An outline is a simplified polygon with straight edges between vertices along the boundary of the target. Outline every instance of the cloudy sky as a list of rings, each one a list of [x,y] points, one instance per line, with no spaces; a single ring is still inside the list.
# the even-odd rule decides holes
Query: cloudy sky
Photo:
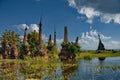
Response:
[[[25,26],[29,27],[29,32],[33,31],[34,30],[38,31],[38,25],[40,21],[40,17],[42,16],[43,30],[43,37],[44,41],[47,41],[49,34],[52,34],[53,36],[54,28],[55,26],[57,33],[57,38],[58,46],[62,41],[64,33],[63,32],[64,26],[68,26],[69,36],[69,41],[74,41],[77,36],[79,36],[79,44],[81,45],[82,49],[89,50],[96,50],[98,45],[98,38],[97,33],[101,34],[101,38],[104,44],[106,49],[120,49],[120,23],[120,0],[0,0],[0,36],[6,29],[10,29],[21,35],[23,35]]]

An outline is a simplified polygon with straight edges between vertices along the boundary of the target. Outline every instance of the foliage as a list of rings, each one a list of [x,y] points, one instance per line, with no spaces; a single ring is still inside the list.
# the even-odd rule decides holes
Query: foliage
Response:
[[[7,30],[3,33],[2,38],[2,39],[7,41],[9,45],[16,44],[20,41],[19,35],[15,33],[16,32],[9,30]]]
[[[38,39],[38,33],[34,31],[34,32],[28,34],[28,42],[30,46],[29,47],[29,48],[31,52],[31,53],[35,53],[36,49],[37,51]]]
[[[29,45],[22,44],[20,47],[20,54],[19,55],[21,59],[24,58],[25,55],[28,55],[26,54],[28,49],[29,49]]]
[[[71,54],[75,54],[81,51],[80,48],[80,46],[76,46],[76,44],[72,42],[63,42],[61,45],[63,49],[70,51]]]
[[[58,52],[57,46],[52,43],[53,42],[48,42],[47,49],[47,51],[49,54],[57,54]],[[51,55],[53,56],[55,55]]]

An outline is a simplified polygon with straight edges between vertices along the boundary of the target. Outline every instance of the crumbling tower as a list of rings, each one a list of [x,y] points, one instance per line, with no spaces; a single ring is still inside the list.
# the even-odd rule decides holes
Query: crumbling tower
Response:
[[[54,44],[56,47],[56,30],[54,33]]]
[[[40,18],[39,31],[39,39],[38,37],[39,41],[38,48],[37,55],[43,56],[47,55],[45,50],[43,46],[42,37],[42,18]]]
[[[23,44],[27,44],[26,45],[28,44],[27,39],[27,28],[26,26],[25,30],[23,42]]]
[[[101,51],[105,50],[104,46],[100,38],[100,35],[98,33],[99,43],[97,51],[98,50],[103,50]]]
[[[49,38],[48,44],[49,42],[49,44],[52,43],[52,38],[50,33]]]
[[[66,25],[64,28],[64,42],[68,42],[68,30]]]
[[[77,47],[78,45],[78,43],[79,37],[77,37],[75,43]]]
[[[41,16],[39,27],[39,45],[42,49],[42,18]]]

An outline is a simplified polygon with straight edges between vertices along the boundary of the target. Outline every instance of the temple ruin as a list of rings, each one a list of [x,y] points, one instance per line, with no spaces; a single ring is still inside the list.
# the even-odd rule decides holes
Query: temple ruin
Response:
[[[42,18],[40,18],[39,31],[39,35],[38,40],[39,38],[39,43],[37,47],[38,48],[37,55],[43,56],[48,55],[46,53],[46,49],[45,51],[42,39]]]
[[[66,25],[64,28],[64,42],[69,42],[68,39],[68,30]]]
[[[99,33],[98,35],[99,40],[98,49],[96,50],[100,51],[104,51],[105,49],[104,45],[101,40]]]
[[[58,55],[61,60],[61,61],[66,60],[70,61],[73,60],[71,61],[75,60],[75,54],[72,54],[70,50],[68,50],[69,45],[71,44],[68,40],[68,30],[66,26],[64,28],[64,40],[62,44],[63,44],[62,48],[59,55]],[[77,37],[76,44],[78,43],[78,39]]]
[[[56,39],[56,30],[54,33],[54,46],[57,46]]]
[[[5,39],[3,39],[2,44],[2,52],[1,50],[3,58],[4,59],[17,59],[18,57],[19,52],[18,51],[17,44],[13,41],[15,41],[15,34],[16,33],[12,32],[12,37],[13,39],[11,44],[8,44],[8,41]]]
[[[29,46],[28,41],[28,37],[27,30],[27,26],[25,29],[23,42],[24,45],[27,46],[27,47],[24,54],[26,55],[30,55],[31,53],[28,46]]]

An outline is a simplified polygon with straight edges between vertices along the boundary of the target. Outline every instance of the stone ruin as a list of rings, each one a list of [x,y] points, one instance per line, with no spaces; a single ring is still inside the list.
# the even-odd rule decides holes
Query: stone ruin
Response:
[[[75,56],[77,56],[75,54],[71,55],[72,53],[64,48],[62,46],[62,48],[59,55],[58,55],[62,62],[64,60],[69,60],[67,61],[71,60],[73,60],[71,61],[75,60]],[[68,44],[70,43],[68,39],[68,30],[66,26],[64,28],[64,42]],[[76,44],[77,47],[78,45],[78,38],[79,40],[78,36],[76,39],[75,45]]]
[[[18,51],[16,43],[10,44],[7,43],[9,42],[5,39],[4,39],[1,44],[2,44],[2,49],[1,47],[2,51],[1,50],[3,58],[4,59],[17,59],[18,57]],[[15,38],[15,33],[13,31],[12,36],[15,40],[14,36]],[[14,40],[13,39],[13,41],[14,41]]]
[[[44,49],[44,45],[42,39],[42,18],[40,19],[39,30],[39,39],[38,37],[39,41],[39,44],[37,45],[38,51],[37,50],[36,55],[45,56],[47,56],[46,50]]]
[[[104,45],[101,40],[99,33],[98,35],[99,40],[98,49],[96,50],[100,51],[104,51],[105,49]]]

